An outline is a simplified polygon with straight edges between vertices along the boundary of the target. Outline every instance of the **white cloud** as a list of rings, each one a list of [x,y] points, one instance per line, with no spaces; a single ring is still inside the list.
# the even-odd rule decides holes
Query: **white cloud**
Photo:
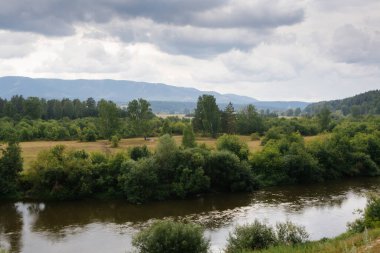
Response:
[[[273,1],[254,1],[232,0],[206,2],[201,0],[184,4],[175,1],[161,0],[174,14],[150,0],[145,0],[150,6],[131,1],[111,0],[102,13],[97,10],[107,2],[98,0],[92,8],[87,0],[81,0],[89,8],[84,12],[77,5],[61,3],[62,11],[55,5],[46,0],[30,11],[10,2],[0,11],[0,27],[4,27],[11,18],[11,14],[21,9],[26,13],[18,27],[8,25],[6,30],[0,30],[0,75],[20,75],[36,77],[79,78],[103,79],[108,78],[165,83],[221,92],[242,94],[265,100],[305,100],[312,101],[345,97],[367,90],[380,88],[380,29],[379,2],[372,0],[359,1],[355,0],[315,1],[310,0],[296,1],[277,0]],[[55,18],[64,23],[47,24],[39,30],[39,22],[50,22]],[[74,6],[76,11],[67,17],[63,17],[62,10],[71,10]],[[27,27],[28,20],[36,20]],[[99,17],[93,15],[99,12]],[[170,2],[177,3],[171,6]]]

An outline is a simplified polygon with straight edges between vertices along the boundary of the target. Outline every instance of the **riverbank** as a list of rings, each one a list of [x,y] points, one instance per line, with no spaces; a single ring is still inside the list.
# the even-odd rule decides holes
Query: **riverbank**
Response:
[[[366,231],[362,233],[356,234],[345,233],[335,238],[331,239],[324,239],[319,241],[315,241],[300,245],[292,246],[279,246],[260,251],[248,251],[245,253],[252,253],[250,252],[261,253],[349,253],[353,252],[358,253],[376,253],[380,252],[380,228],[377,228]]]

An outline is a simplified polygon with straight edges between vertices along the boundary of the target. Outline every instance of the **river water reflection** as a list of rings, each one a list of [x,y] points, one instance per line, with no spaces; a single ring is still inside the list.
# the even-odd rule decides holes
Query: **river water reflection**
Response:
[[[365,193],[369,191],[378,191],[380,187],[380,178],[360,179],[312,185],[277,187],[268,189],[250,194],[233,194],[213,195],[191,200],[158,202],[141,205],[131,205],[121,201],[95,201],[49,202],[0,202],[0,247],[10,248],[12,252],[37,252],[41,253],[54,252],[131,252],[131,238],[137,231],[146,226],[156,219],[169,218],[179,220],[189,220],[206,226],[206,234],[211,240],[213,251],[220,252],[225,245],[228,234],[237,224],[243,224],[252,222],[256,219],[263,220],[270,224],[282,221],[290,220],[298,224],[305,226],[312,239],[319,239],[323,237],[332,237],[345,231],[347,222],[352,221],[358,216],[354,211],[364,207],[366,202]]]

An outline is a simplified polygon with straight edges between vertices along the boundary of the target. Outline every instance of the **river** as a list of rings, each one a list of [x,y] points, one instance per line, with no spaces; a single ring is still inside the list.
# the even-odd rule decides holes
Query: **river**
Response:
[[[354,210],[363,208],[366,203],[366,193],[370,191],[378,191],[380,187],[380,178],[365,178],[359,179],[310,185],[277,187],[269,188],[249,194],[226,194],[210,195],[195,199],[155,202],[142,205],[132,205],[120,200],[105,201],[95,200],[60,202],[0,202],[0,247],[10,248],[12,252],[37,252],[41,253],[60,252],[102,253],[107,252],[131,252],[131,238],[138,231],[156,219],[169,219],[193,221],[206,227],[205,235],[210,238],[213,252],[221,252],[224,247],[229,233],[236,225],[250,223],[257,219],[272,224],[288,220],[304,226],[309,233],[311,239],[319,239],[325,237],[333,237],[345,231],[347,222],[352,221],[359,216]]]

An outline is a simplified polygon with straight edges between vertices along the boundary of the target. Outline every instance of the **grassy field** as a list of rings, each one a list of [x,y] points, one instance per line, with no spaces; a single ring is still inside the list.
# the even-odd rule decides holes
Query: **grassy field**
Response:
[[[122,139],[119,144],[119,148],[111,148],[109,141],[101,140],[94,142],[63,141],[41,141],[25,142],[19,143],[22,149],[22,153],[24,161],[24,167],[29,168],[32,161],[35,160],[39,152],[43,150],[46,150],[57,145],[64,145],[70,149],[83,149],[89,152],[94,152],[96,151],[108,153],[114,153],[128,150],[129,147],[147,145],[149,149],[154,150],[157,144],[157,138],[152,138],[146,142],[143,138],[131,138],[129,139]],[[263,147],[260,145],[260,141],[250,141],[250,136],[239,136],[243,141],[247,143],[251,151],[254,152],[259,150]],[[196,139],[199,144],[204,143],[209,147],[215,148],[216,143],[215,139],[203,137],[200,137]],[[178,144],[180,144],[183,136],[174,136],[174,138]]]
[[[128,150],[129,147],[147,145],[149,149],[154,150],[156,146],[158,138],[152,138],[146,142],[143,138],[131,138],[129,139],[122,139],[119,144],[119,148],[111,148],[109,141],[104,140],[100,140],[96,142],[89,142],[67,141],[42,141],[24,142],[20,143],[22,149],[24,162],[24,167],[29,168],[32,161],[36,159],[37,156],[40,151],[45,150],[57,145],[64,145],[70,149],[83,149],[89,152],[94,152],[96,151],[108,153],[114,153]],[[246,142],[251,152],[255,152],[261,150],[262,146],[260,145],[260,141],[251,141],[249,136],[240,136],[242,141]],[[208,147],[215,148],[216,143],[216,139],[204,137],[198,137],[196,141],[200,144],[205,143]],[[305,142],[307,143],[311,141],[316,139],[325,138],[325,135],[320,135],[318,136],[313,136],[305,137]],[[174,138],[178,144],[180,144],[183,136],[174,136]]]
[[[360,234],[350,235],[344,234],[336,238],[323,241],[312,242],[306,244],[293,247],[289,246],[284,246],[274,247],[266,250],[260,251],[255,251],[253,252],[268,253],[380,253],[380,227]],[[248,253],[254,253],[252,252],[245,252]]]

